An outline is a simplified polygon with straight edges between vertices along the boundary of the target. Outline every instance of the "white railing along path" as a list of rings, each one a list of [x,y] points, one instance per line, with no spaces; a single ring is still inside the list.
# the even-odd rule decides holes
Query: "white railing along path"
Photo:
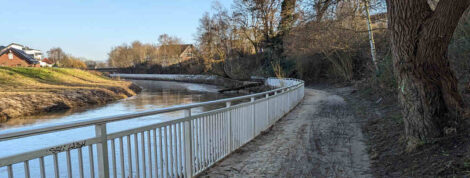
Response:
[[[85,127],[94,126],[95,136],[66,144],[61,144],[45,148],[7,156],[0,158],[0,177],[98,177],[102,178],[113,177],[194,177],[248,142],[268,128],[292,109],[301,101],[304,95],[304,82],[296,79],[278,79],[270,78],[265,83],[278,88],[270,91],[243,96],[212,101],[177,106],[111,117],[98,118],[0,134],[0,142],[15,140],[46,134],[53,134],[61,131]],[[111,133],[107,132],[107,124],[119,121],[171,112],[184,111],[185,116],[181,118],[122,131]],[[190,113],[192,108],[214,105],[224,103],[226,107],[195,114]]]

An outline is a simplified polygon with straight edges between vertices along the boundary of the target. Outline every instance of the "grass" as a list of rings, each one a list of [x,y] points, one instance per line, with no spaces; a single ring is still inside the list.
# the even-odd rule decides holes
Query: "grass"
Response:
[[[94,73],[77,69],[61,68],[40,68],[18,67],[10,68],[12,67],[0,67],[0,86],[1,84],[0,92],[13,92],[30,91],[34,90],[39,91],[55,90],[60,89],[83,88],[104,88],[117,87],[125,89],[130,93],[134,93],[128,89],[131,83],[123,81],[119,81],[108,78],[98,73]]]
[[[129,82],[117,80],[106,77],[97,72],[91,72],[77,69],[61,68],[52,68],[0,67],[0,122],[7,121],[12,118],[36,114],[43,112],[50,112],[69,108],[86,106],[96,104],[101,104],[135,95],[141,89]]]

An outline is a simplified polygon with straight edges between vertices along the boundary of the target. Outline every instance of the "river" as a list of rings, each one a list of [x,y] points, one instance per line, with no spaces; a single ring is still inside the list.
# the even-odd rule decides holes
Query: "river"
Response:
[[[136,80],[135,83],[143,88],[143,91],[138,95],[125,99],[120,100],[104,105],[77,109],[61,112],[25,117],[17,119],[13,119],[6,123],[2,123],[0,130],[0,134],[5,133],[33,128],[59,124],[66,122],[76,121],[94,118],[135,112],[166,107],[176,105],[207,101],[236,96],[236,94],[220,94],[216,92],[221,88],[216,86],[200,84],[163,81],[158,81]],[[91,125],[90,127],[85,127],[19,139],[0,142],[0,158],[39,149],[72,142],[86,138],[90,138],[94,137],[94,129]],[[108,133],[111,133],[169,120],[183,116],[183,112],[175,112],[145,117],[128,120],[114,122],[107,125]],[[224,105],[216,105],[209,108],[202,107],[192,109],[192,112],[197,113],[217,108],[224,107]],[[32,171],[31,175],[37,175],[37,161],[31,161],[30,166]],[[47,169],[51,171],[50,163],[52,157],[45,157]],[[13,166],[14,172],[21,171],[22,167],[22,163]],[[0,177],[6,176],[6,167],[0,168]],[[66,167],[61,167],[61,170]]]
[[[235,94],[221,94],[217,92],[221,88],[217,86],[202,84],[185,83],[181,82],[161,81],[139,80],[131,81],[142,87],[143,91],[137,95],[129,98],[120,100],[103,105],[86,107],[64,111],[24,117],[20,118],[12,119],[5,123],[0,123],[0,133],[8,131],[27,129],[33,127],[42,126],[57,123],[61,123],[114,115],[123,114],[147,110],[151,109],[164,108],[169,106],[214,100],[224,98],[238,96]],[[175,113],[166,114],[157,120],[170,119],[181,116],[183,112],[177,112]],[[215,107],[210,108],[194,108],[192,111],[196,113],[207,110],[214,109]]]

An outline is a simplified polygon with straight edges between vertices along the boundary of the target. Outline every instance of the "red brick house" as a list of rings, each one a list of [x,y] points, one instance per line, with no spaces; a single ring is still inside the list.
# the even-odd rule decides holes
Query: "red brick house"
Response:
[[[40,67],[39,61],[38,61],[29,55],[20,50],[13,48],[6,48],[0,51],[0,66],[17,67]]]
[[[44,62],[48,64],[53,65],[54,63],[47,58],[42,59],[42,62]]]

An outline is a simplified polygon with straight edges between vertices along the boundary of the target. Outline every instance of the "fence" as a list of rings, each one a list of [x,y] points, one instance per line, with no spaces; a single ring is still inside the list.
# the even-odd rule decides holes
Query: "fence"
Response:
[[[255,94],[200,103],[196,103],[118,116],[80,121],[33,129],[1,134],[0,142],[47,134],[52,134],[66,130],[94,126],[95,137],[87,138],[69,143],[0,158],[0,167],[5,171],[0,171],[0,177],[96,177],[191,177],[196,176],[254,138],[269,127],[298,104],[304,96],[304,85],[303,81],[292,79],[268,79],[265,83],[279,88],[269,91]],[[113,133],[107,133],[107,124],[114,122],[146,116],[149,116],[182,110],[186,115],[182,118]],[[191,108],[211,105],[225,103],[226,107],[208,111],[192,115]]]

